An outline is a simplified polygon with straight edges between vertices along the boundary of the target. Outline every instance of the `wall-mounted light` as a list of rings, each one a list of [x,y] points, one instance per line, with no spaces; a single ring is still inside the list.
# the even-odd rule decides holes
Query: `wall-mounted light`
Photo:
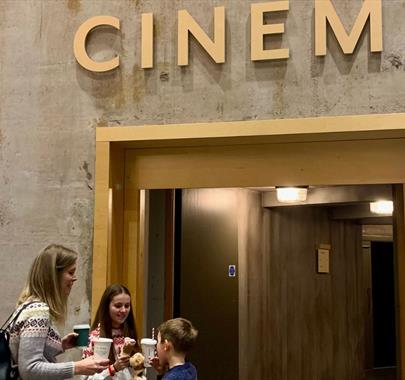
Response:
[[[393,211],[393,202],[391,201],[378,201],[374,202],[370,202],[370,211],[373,213],[383,215],[392,215]]]
[[[277,200],[280,202],[285,203],[293,203],[302,202],[306,201],[307,197],[307,189],[309,189],[305,186],[300,186],[302,187],[276,187]]]

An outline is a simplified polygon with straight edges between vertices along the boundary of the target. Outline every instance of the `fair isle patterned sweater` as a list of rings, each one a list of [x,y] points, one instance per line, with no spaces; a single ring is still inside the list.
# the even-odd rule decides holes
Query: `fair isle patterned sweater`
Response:
[[[21,313],[15,323],[10,329],[10,347],[13,359],[18,366],[20,379],[27,380],[54,380],[67,379],[74,376],[74,362],[56,363],[56,356],[63,352],[61,338],[51,319],[48,304],[41,302],[34,302],[26,307]],[[17,308],[16,313],[19,311],[23,304]]]

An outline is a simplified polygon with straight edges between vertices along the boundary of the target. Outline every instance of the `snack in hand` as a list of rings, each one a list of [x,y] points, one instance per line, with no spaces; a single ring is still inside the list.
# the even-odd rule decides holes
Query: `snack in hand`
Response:
[[[122,350],[123,354],[130,356],[134,354],[135,352],[135,347],[136,341],[133,339],[126,337],[124,343],[123,349]]]

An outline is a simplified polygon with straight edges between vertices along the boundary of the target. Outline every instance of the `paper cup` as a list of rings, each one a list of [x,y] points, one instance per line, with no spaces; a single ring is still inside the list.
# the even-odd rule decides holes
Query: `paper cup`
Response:
[[[88,346],[88,341],[90,326],[89,324],[81,324],[77,325],[73,325],[73,331],[78,334],[75,344],[76,347],[84,347]]]
[[[149,360],[155,356],[155,350],[157,342],[155,339],[146,338],[142,338],[141,343],[142,351],[145,357],[145,359],[144,363],[145,367],[151,367]]]
[[[111,345],[113,341],[112,339],[99,337],[99,338],[93,340],[94,348],[94,355],[100,357],[98,358],[108,359]]]

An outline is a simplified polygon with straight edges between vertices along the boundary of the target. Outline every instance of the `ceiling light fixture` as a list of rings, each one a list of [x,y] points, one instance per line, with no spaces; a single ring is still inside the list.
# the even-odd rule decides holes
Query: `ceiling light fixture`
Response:
[[[393,203],[392,201],[380,200],[382,201],[371,202],[370,205],[370,211],[373,213],[383,215],[392,215],[393,211]]]
[[[302,202],[306,201],[307,197],[307,192],[308,188],[305,186],[302,186],[298,187],[276,187],[277,200],[280,202],[285,203],[293,203]]]

